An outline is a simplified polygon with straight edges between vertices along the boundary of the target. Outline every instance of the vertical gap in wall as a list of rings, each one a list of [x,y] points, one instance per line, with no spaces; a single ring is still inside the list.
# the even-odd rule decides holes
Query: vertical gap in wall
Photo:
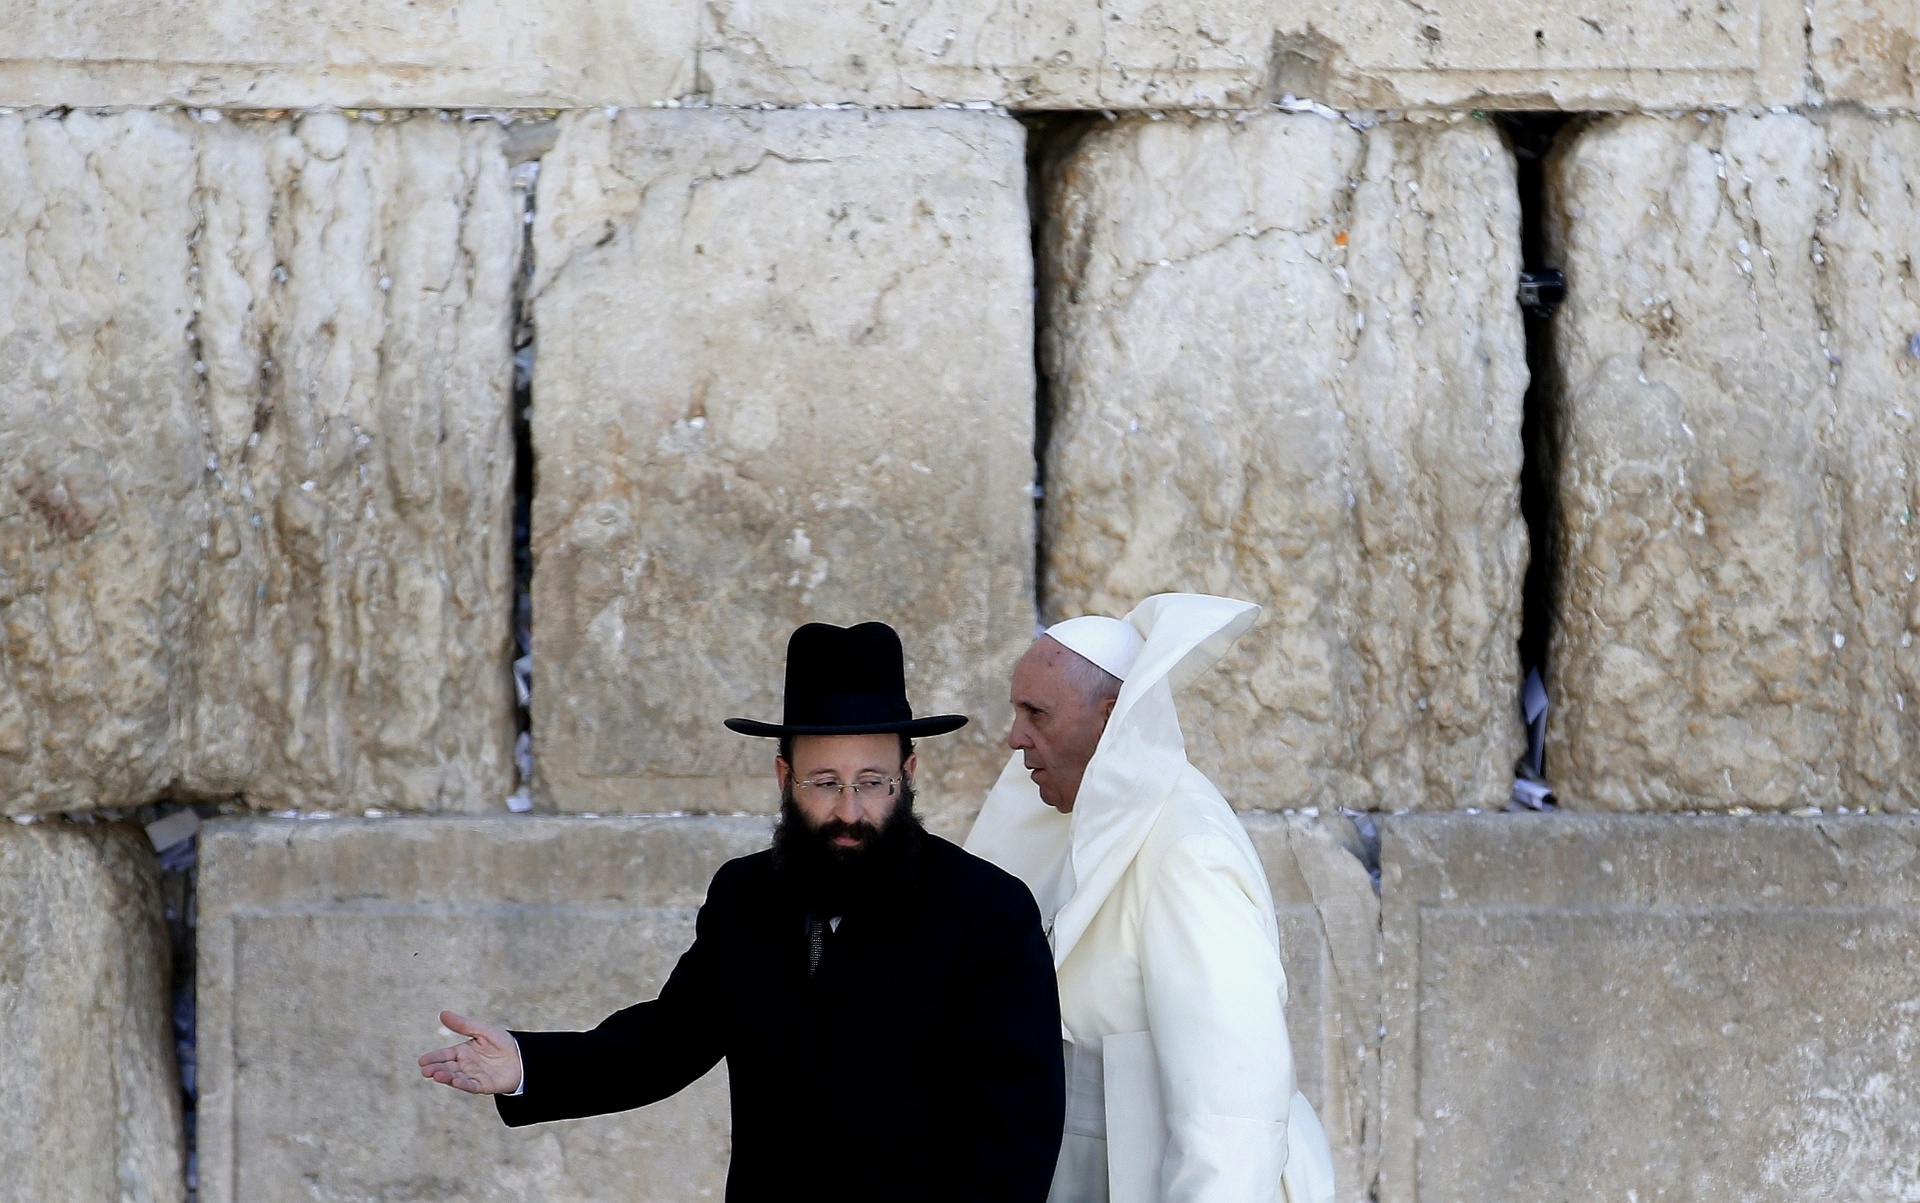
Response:
[[[176,1049],[182,1097],[185,1171],[188,1203],[196,1203],[198,1191],[197,1126],[197,836],[160,852],[163,911],[171,949],[169,1013],[169,1028]]]
[[[1080,112],[1035,112],[1018,115],[1026,131],[1027,190],[1034,283],[1033,299],[1035,379],[1034,445],[1035,475],[1033,488],[1035,530],[1034,597],[1037,629],[1050,618],[1046,590],[1046,531],[1044,526],[1049,441],[1054,423],[1047,346],[1050,300],[1046,275],[1046,249],[1053,235],[1050,198],[1058,187],[1058,166],[1086,131],[1104,119],[1099,114]]]
[[[1523,587],[1523,619],[1519,645],[1521,717],[1527,719],[1526,684],[1529,674],[1537,672],[1541,681],[1546,681],[1558,570],[1554,537],[1559,456],[1556,429],[1557,376],[1554,362],[1552,305],[1559,299],[1549,291],[1542,301],[1522,304],[1529,382],[1523,402],[1521,508],[1529,532],[1530,556]],[[1496,117],[1516,155],[1523,274],[1536,280],[1559,265],[1548,262],[1545,165],[1556,139],[1574,115],[1561,112],[1510,112]],[[1524,779],[1530,775],[1544,784],[1544,754],[1537,729],[1529,731],[1529,750],[1515,774]]]
[[[183,1123],[183,1156],[187,1203],[196,1203],[198,1188],[197,1139],[197,853],[199,828],[204,820],[243,809],[240,801],[183,800],[177,797],[165,797],[153,803],[123,810],[111,809],[67,816],[68,822],[132,822],[143,828],[154,845],[158,861],[162,911],[169,947],[168,1021],[178,1068]]]
[[[531,427],[536,334],[530,288],[534,270],[533,227],[536,187],[544,154],[553,148],[558,125],[550,120],[517,121],[508,126],[507,150],[513,187],[523,196],[524,216],[520,273],[514,288],[511,327],[513,366],[511,413],[515,448],[512,509],[514,604],[512,612],[513,670],[517,725],[514,758],[519,782],[507,805],[515,813],[532,810],[532,741],[530,705],[532,685],[532,599],[531,512],[536,476]]]

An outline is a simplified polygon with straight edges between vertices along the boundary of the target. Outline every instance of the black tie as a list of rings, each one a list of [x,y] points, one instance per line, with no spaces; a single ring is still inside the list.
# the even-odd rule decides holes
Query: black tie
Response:
[[[827,931],[827,925],[815,912],[808,912],[806,925],[809,947],[809,976],[813,975],[817,969],[824,951],[824,942]]]

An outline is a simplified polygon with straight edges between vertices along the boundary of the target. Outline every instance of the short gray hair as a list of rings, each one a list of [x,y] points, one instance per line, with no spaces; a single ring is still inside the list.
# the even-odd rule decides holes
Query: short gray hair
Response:
[[[1051,641],[1069,653],[1069,658],[1061,662],[1061,671],[1067,681],[1080,689],[1089,704],[1097,704],[1105,700],[1117,698],[1122,688],[1122,680],[1056,640]]]

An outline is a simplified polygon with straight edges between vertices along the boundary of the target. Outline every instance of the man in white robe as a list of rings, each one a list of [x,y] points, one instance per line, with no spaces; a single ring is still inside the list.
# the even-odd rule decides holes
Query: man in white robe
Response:
[[[1049,1203],[1333,1203],[1333,1168],[1325,1136],[1307,1101],[1297,1093],[1284,1013],[1286,986],[1271,895],[1256,852],[1234,813],[1208,779],[1187,762],[1173,693],[1214,664],[1260,612],[1250,603],[1192,594],[1162,594],[1146,599],[1122,621],[1089,616],[1057,624],[1038,640],[1014,670],[1012,758],[985,804],[965,847],[1023,879],[1036,896],[1052,945],[1060,992],[1068,1085],[1066,1133]]]

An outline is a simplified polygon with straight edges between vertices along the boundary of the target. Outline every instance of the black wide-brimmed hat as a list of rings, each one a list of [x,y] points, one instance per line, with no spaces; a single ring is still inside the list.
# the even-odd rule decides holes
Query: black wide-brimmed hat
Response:
[[[969,720],[963,715],[943,715],[914,718],[905,693],[902,645],[896,632],[885,623],[869,622],[846,628],[820,623],[808,623],[793,631],[787,652],[783,722],[776,724],[741,718],[727,718],[724,724],[733,731],[750,736],[839,735],[902,733],[912,737],[944,734],[964,726]]]

